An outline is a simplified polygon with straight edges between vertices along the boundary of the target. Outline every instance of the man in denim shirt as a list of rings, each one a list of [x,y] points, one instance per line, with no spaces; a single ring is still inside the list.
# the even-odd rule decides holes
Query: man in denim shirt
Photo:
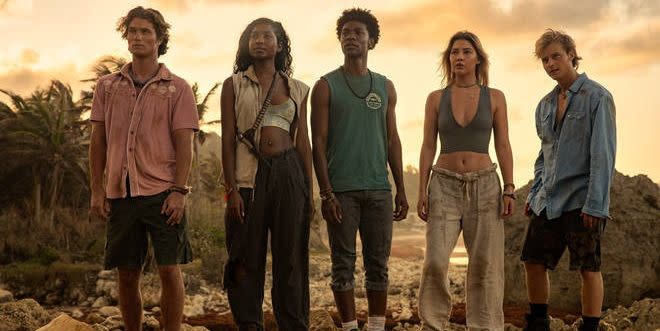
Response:
[[[536,43],[535,55],[541,59],[546,73],[559,84],[539,102],[536,111],[536,130],[542,142],[540,151],[534,167],[534,180],[525,208],[525,214],[531,217],[521,257],[525,263],[527,286],[531,312],[527,317],[527,330],[549,330],[549,320],[547,315],[549,283],[547,269],[554,269],[565,249],[569,249],[571,270],[580,270],[582,281],[582,309],[583,323],[579,330],[597,330],[600,318],[603,296],[603,282],[600,270],[600,240],[606,221],[609,217],[609,192],[614,170],[616,143],[615,108],[612,96],[605,88],[577,71],[579,59],[573,39],[565,33],[548,29]]]

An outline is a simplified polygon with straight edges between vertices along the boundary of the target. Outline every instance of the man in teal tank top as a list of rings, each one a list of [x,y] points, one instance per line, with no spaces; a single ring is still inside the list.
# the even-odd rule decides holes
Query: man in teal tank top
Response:
[[[366,277],[365,284],[369,306],[368,331],[384,331],[388,281],[388,262],[392,236],[392,221],[403,220],[407,216],[408,205],[404,189],[400,140],[397,132],[395,116],[396,93],[392,82],[384,76],[371,71],[367,66],[368,51],[374,48],[380,35],[377,19],[367,10],[356,8],[345,10],[337,22],[337,33],[344,55],[344,65],[323,76],[316,84],[312,92],[312,129],[314,164],[321,194],[323,218],[327,221],[332,261],[332,288],[344,331],[358,330],[355,311],[354,292],[354,275],[356,255],[356,236],[359,229],[362,243]],[[393,208],[391,190],[388,178],[388,162],[395,182],[396,192]]]

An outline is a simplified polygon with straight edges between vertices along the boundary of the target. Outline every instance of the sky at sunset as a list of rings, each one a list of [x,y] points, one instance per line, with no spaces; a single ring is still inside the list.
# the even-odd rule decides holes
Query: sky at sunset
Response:
[[[606,87],[613,94],[617,110],[618,142],[617,169],[627,175],[648,174],[654,182],[660,182],[660,98],[660,0],[505,0],[501,1],[473,0],[451,1],[437,0],[318,1],[168,0],[128,1],[68,0],[0,0],[0,89],[7,89],[26,95],[38,86],[45,86],[51,78],[69,82],[76,92],[86,87],[80,80],[91,77],[91,65],[102,55],[130,56],[125,42],[115,30],[117,20],[135,5],[157,8],[172,25],[169,53],[160,58],[171,70],[191,83],[199,82],[203,93],[215,82],[222,82],[231,72],[240,33],[251,20],[265,16],[282,22],[292,41],[294,76],[311,86],[321,75],[338,67],[344,61],[335,33],[335,23],[342,10],[356,6],[371,9],[381,23],[381,41],[369,55],[369,67],[392,80],[398,92],[397,121],[403,144],[403,162],[417,167],[423,127],[424,103],[429,92],[440,87],[439,58],[450,36],[456,31],[466,29],[478,34],[491,59],[491,86],[503,90],[508,102],[510,138],[513,150],[515,183],[519,186],[531,179],[533,162],[540,146],[534,127],[534,110],[537,103],[554,85],[533,55],[534,42],[547,27],[565,30],[576,39],[579,54],[584,58],[579,69]],[[219,118],[219,96],[211,100],[209,120]]]

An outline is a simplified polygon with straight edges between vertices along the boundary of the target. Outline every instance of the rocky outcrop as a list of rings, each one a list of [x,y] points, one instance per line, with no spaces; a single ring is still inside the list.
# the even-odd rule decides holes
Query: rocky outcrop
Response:
[[[12,291],[14,298],[31,298],[48,305],[81,305],[87,298],[87,294],[93,291],[98,267],[84,263],[79,265],[67,264],[57,262],[49,266],[33,265],[29,263],[3,266],[0,275],[0,280],[8,285],[6,289]]]
[[[607,310],[603,315],[602,320],[614,326],[619,330],[624,331],[631,330],[656,330],[660,329],[660,299],[646,299],[634,302],[630,307],[617,306],[617,307]]]
[[[37,331],[94,331],[94,328],[87,324],[76,320],[69,316],[65,314],[61,314],[56,318],[46,325],[38,329]]]
[[[660,297],[660,291],[660,252],[658,238],[660,238],[660,216],[659,201],[660,197],[658,185],[642,174],[631,178],[616,172],[611,191],[611,204],[610,208],[612,220],[608,221],[602,241],[602,270],[605,286],[605,295],[604,308],[620,305],[630,305],[633,301],[648,297]],[[513,217],[505,223],[506,240],[505,247],[505,304],[527,304],[524,268],[519,258],[528,222],[522,211],[522,202]],[[566,251],[556,270],[550,272],[551,288],[549,305],[576,312],[580,310],[580,291],[581,285],[579,273],[568,270],[568,252]],[[529,191],[529,184],[516,192],[523,202]]]
[[[1,304],[0,305],[0,330],[25,331],[30,331],[35,330],[44,325],[50,321],[50,316],[34,299],[24,299],[22,300]]]

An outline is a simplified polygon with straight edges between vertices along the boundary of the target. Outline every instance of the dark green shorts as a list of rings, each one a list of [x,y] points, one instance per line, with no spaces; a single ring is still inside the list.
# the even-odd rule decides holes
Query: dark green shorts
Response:
[[[161,208],[168,194],[164,192],[151,196],[131,197],[111,200],[111,214],[107,222],[105,257],[104,265],[106,270],[117,267],[136,268],[142,268],[147,253],[148,241],[148,234],[151,240],[157,265],[167,265],[184,264],[192,261],[192,252],[186,230],[186,220],[185,215],[178,225],[166,225],[168,216],[161,214]]]
[[[565,211],[558,219],[548,220],[544,211],[538,216],[533,214],[530,220],[520,260],[535,264],[542,264],[548,269],[554,270],[567,247],[570,255],[569,266],[570,270],[593,271],[600,271],[601,263],[601,238],[606,224],[605,220],[601,221],[595,226],[591,228],[586,228],[580,215],[580,210]]]

